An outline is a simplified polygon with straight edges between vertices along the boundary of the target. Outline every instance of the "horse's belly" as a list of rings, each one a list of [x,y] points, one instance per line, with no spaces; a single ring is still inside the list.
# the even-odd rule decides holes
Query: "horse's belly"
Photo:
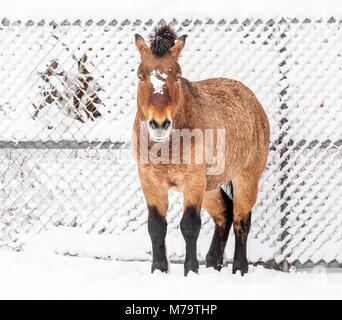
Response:
[[[172,186],[171,184],[170,188],[171,190],[177,192],[181,192],[179,193],[183,192],[183,188],[182,188],[178,186]]]
[[[225,184],[231,180],[232,179],[228,177],[230,176],[222,175],[218,176],[210,175],[211,176],[207,176],[207,181],[206,190],[209,191],[214,190],[221,186],[221,185]]]

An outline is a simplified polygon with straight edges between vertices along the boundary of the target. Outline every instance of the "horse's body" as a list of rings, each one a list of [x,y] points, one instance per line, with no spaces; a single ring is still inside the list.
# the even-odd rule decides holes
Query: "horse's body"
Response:
[[[269,138],[269,126],[266,114],[254,94],[240,82],[223,78],[218,78],[192,82],[180,77],[180,69],[177,63],[178,56],[185,43],[185,37],[181,38],[160,57],[147,47],[140,36],[136,36],[136,43],[142,57],[142,63],[138,72],[143,78],[138,90],[138,107],[133,132],[138,139],[133,139],[133,145],[138,165],[139,176],[149,211],[148,228],[152,240],[153,254],[152,272],[156,269],[168,271],[165,249],[166,215],[168,207],[168,191],[172,189],[184,194],[184,213],[181,223],[181,230],[186,243],[185,275],[190,271],[198,272],[198,264],[196,254],[196,243],[200,228],[200,208],[205,208],[212,217],[215,223],[214,237],[206,259],[207,265],[221,270],[224,250],[231,224],[233,221],[236,240],[233,271],[240,270],[243,275],[248,269],[246,254],[246,244],[250,223],[250,212],[256,201],[259,180],[267,162]],[[223,161],[223,169],[217,174],[208,174],[208,169],[212,166],[203,155],[204,162],[200,163],[195,162],[196,139],[191,140],[191,159],[187,162],[183,160],[188,156],[184,153],[184,142],[174,146],[170,126],[174,129],[205,132],[206,129],[224,129],[224,158],[218,161]],[[158,142],[161,148],[168,144],[167,158],[171,159],[173,153],[180,152],[180,163],[155,163],[142,154],[140,138],[144,131],[151,136],[147,146],[150,152]],[[220,186],[229,182],[233,185],[233,201],[224,192]],[[158,70],[158,81],[164,81],[161,87],[164,91],[156,90],[155,70]],[[213,155],[217,154],[220,144],[213,148]],[[203,151],[204,155],[209,152],[204,146]],[[168,32],[172,32],[168,27],[164,27]],[[167,139],[163,138],[168,133]]]

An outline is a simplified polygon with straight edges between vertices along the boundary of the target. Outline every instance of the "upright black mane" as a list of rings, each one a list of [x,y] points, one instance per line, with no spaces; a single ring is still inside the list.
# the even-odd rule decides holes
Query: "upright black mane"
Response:
[[[165,55],[166,53],[170,52],[171,47],[174,45],[176,38],[177,40],[177,35],[175,31],[168,25],[161,25],[163,26],[155,27],[154,32],[150,34],[149,38],[150,40],[150,47],[153,54],[160,57]]]

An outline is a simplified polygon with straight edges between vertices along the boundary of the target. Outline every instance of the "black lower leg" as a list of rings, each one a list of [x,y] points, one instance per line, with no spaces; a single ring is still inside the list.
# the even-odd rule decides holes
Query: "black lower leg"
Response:
[[[211,245],[206,257],[206,267],[212,267],[217,270],[220,271],[223,265],[223,256],[231,226],[233,218],[233,202],[221,188],[221,194],[226,204],[226,208],[223,214],[225,219],[225,224],[220,226],[215,223],[215,228],[214,235],[212,239]]]
[[[167,229],[167,224],[166,220],[158,211],[155,207],[148,207],[149,214],[148,217],[148,230],[152,243],[152,254],[153,258],[151,272],[152,270],[152,274],[156,269],[164,272],[168,272],[168,262],[166,256],[165,240]]]
[[[250,228],[251,220],[251,213],[250,211],[247,218],[245,221],[235,222],[234,221],[235,241],[235,249],[233,265],[233,274],[240,270],[242,276],[248,272],[247,250],[246,248],[247,244],[247,240]]]
[[[185,276],[191,271],[198,273],[199,266],[197,258],[197,241],[199,234],[201,226],[201,222],[200,213],[195,207],[191,206],[186,208],[180,224],[181,231],[186,243],[186,254],[184,266],[184,272]]]

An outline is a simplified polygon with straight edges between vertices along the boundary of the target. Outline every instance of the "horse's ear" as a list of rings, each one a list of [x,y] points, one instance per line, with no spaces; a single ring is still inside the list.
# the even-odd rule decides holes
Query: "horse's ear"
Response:
[[[135,34],[135,43],[137,48],[140,53],[141,57],[142,57],[149,52],[149,48],[146,44],[143,38],[143,37],[138,34]]]
[[[170,49],[171,55],[178,59],[180,53],[184,47],[186,38],[187,38],[187,35],[183,35],[179,37],[178,40],[174,46]]]

